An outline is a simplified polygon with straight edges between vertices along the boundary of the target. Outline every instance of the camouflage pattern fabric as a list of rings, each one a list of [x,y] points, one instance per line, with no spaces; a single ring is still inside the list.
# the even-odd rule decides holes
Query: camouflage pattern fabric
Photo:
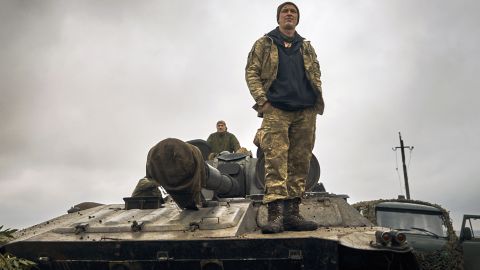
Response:
[[[277,200],[283,200],[297,198],[301,198],[305,190],[305,184],[308,173],[311,157],[315,139],[316,117],[316,111],[312,108],[299,111],[284,111],[273,107],[269,110],[265,112],[262,124],[255,137],[255,142],[259,144],[265,155],[265,194],[263,202],[268,203]]]
[[[448,242],[442,249],[434,252],[421,252],[414,250],[414,253],[422,269],[429,270],[442,270],[446,269],[453,270],[463,270],[463,255],[462,248],[459,243],[458,238],[453,228],[452,221],[449,215],[449,212],[439,205],[417,200],[382,199],[378,200],[359,202],[352,205],[354,207],[365,217],[370,220],[373,224],[377,225],[376,220],[375,206],[379,203],[384,202],[398,202],[398,201],[414,203],[434,207],[442,211],[442,218],[445,225],[446,223]]]
[[[104,204],[93,202],[83,202],[76,205],[75,205],[68,210],[67,209],[67,213],[72,213],[85,210],[88,209],[99,206],[104,205]]]
[[[145,177],[141,179],[140,179],[135,188],[131,196],[132,197],[141,197],[150,196],[161,197],[162,195],[159,189],[159,185],[153,180],[146,177]]]
[[[443,270],[447,269],[452,270],[463,270],[463,254],[461,246],[456,242],[449,242],[441,249],[434,252],[420,252],[415,250],[413,251],[416,257],[419,264],[423,270]]]
[[[258,111],[258,107],[263,105],[267,100],[267,92],[277,75],[279,62],[278,49],[271,38],[267,36],[263,36],[255,42],[248,56],[247,64],[245,70],[246,81],[251,94],[256,103],[253,108]],[[317,100],[315,106],[315,112],[322,115],[324,111],[324,101],[322,95],[322,90],[320,77],[321,75],[319,63],[315,51],[309,41],[303,40],[301,51],[303,57],[306,74],[313,88],[317,93]],[[258,116],[263,116],[260,112]]]
[[[239,148],[236,152],[237,153],[245,154],[246,155],[252,157],[252,152],[244,147]]]
[[[250,157],[253,157],[252,152],[244,147],[240,147],[239,149],[235,151],[235,153],[244,154]],[[219,154],[219,153],[210,153],[208,156],[208,160],[213,160],[220,155]]]
[[[211,149],[211,153],[215,154],[215,155],[222,152],[223,151],[228,151],[232,153],[238,150],[240,147],[239,141],[237,139],[234,134],[227,132],[216,132],[214,133],[213,133],[208,137],[207,142],[210,145]]]

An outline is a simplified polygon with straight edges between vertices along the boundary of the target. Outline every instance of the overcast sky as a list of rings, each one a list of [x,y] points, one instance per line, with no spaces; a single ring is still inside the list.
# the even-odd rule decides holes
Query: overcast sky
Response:
[[[242,145],[255,152],[252,140],[261,120],[251,108],[253,102],[244,79],[246,57],[254,41],[275,27],[276,8],[283,1],[224,1],[220,0],[150,1],[93,0],[89,1],[44,1],[0,0],[0,225],[20,229],[65,213],[72,205],[85,201],[105,203],[122,203],[145,172],[147,151],[160,140],[171,137],[187,140],[207,137],[215,128],[216,120],[223,119]],[[459,0],[336,0],[332,1],[297,1],[300,11],[300,21],[297,31],[312,42],[320,61],[326,110],[324,116],[318,117],[315,153],[321,165],[321,180],[329,192],[350,195],[350,202],[382,198],[394,198],[404,193],[400,153],[391,149],[399,145],[398,132],[402,132],[406,145],[416,147],[406,153],[412,198],[438,203],[450,210],[458,229],[462,213],[480,214],[479,154],[480,150],[479,92],[480,50],[480,2]]]

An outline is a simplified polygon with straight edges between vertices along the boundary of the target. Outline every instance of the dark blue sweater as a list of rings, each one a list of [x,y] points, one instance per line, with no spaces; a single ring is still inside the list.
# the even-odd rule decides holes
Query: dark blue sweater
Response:
[[[267,100],[275,107],[284,110],[291,111],[295,111],[314,106],[316,101],[316,94],[306,76],[303,58],[300,48],[302,47],[303,39],[297,32],[291,41],[292,45],[289,49],[284,46],[284,41],[289,38],[280,33],[278,27],[266,35],[272,38],[278,49],[279,57],[279,63],[277,76],[267,93]]]

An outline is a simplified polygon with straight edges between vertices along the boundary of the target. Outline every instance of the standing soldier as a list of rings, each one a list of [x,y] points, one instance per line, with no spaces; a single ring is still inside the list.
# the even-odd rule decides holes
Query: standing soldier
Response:
[[[319,64],[314,50],[310,43],[298,34],[295,29],[298,24],[300,15],[298,7],[293,2],[286,2],[277,7],[277,17],[278,27],[256,41],[249,54],[246,69],[246,79],[250,92],[256,103],[254,107],[263,118],[263,122],[255,137],[255,143],[263,150],[265,157],[265,192],[263,201],[268,207],[268,224],[262,228],[262,233],[276,233],[284,231],[303,231],[314,230],[318,227],[315,222],[306,220],[299,214],[299,205],[303,196],[315,139],[316,115],[323,114],[324,106],[322,95]]]

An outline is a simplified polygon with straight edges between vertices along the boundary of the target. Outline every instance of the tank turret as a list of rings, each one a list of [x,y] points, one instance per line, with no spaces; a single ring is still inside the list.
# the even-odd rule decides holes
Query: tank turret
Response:
[[[209,148],[207,142],[202,140],[197,140],[186,142],[177,139],[169,138],[160,142],[149,151],[147,159],[147,177],[155,180],[171,195],[173,199],[181,208],[196,209],[201,201],[210,194],[206,190],[213,191],[216,197],[223,198],[236,198],[241,197],[246,198],[252,195],[262,196],[264,187],[264,158],[261,152],[256,153],[261,157],[258,159],[242,153],[222,153],[213,160],[206,161],[205,157],[209,156]],[[313,156],[305,190],[311,190],[319,179],[320,171],[318,160]],[[204,189],[203,195],[199,187]]]

